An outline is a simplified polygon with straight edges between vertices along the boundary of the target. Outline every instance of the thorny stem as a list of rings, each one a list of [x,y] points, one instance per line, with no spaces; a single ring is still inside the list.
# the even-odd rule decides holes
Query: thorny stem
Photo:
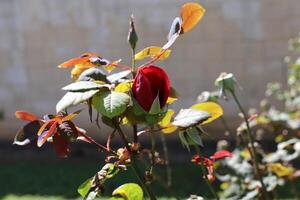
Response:
[[[219,200],[219,196],[218,195],[212,186],[207,177],[207,173],[205,168],[203,164],[201,163],[200,165],[202,173],[204,177],[204,179],[206,183],[209,188],[215,199]],[[201,151],[197,144],[194,144],[195,149],[199,157],[203,156],[202,155]]]
[[[131,166],[142,187],[143,187],[145,191],[148,195],[150,199],[151,200],[156,200],[156,198],[150,187],[144,182],[143,176],[142,176],[136,163],[137,162],[136,157],[136,156],[131,150],[129,146],[128,140],[125,134],[120,127],[119,124],[115,123],[115,126],[122,139],[123,140],[128,151],[130,151]]]
[[[131,148],[130,148],[128,139],[127,137],[120,127],[118,123],[119,122],[114,121],[115,128],[116,128],[123,141],[125,146],[127,150],[131,152]]]
[[[96,146],[101,150],[105,151],[106,152],[114,155],[117,156],[117,153],[116,153],[112,150],[109,149],[95,141],[94,139],[82,132],[78,132],[80,136],[84,137],[85,139]]]
[[[166,166],[167,180],[167,187],[171,187],[172,183],[172,177],[170,164],[169,160],[169,156],[168,149],[166,141],[164,134],[160,134],[161,136],[161,140],[163,147],[164,157]]]
[[[266,187],[263,181],[262,176],[259,169],[259,164],[257,158],[257,153],[255,149],[254,140],[249,123],[247,114],[241,105],[234,91],[230,91],[237,105],[243,116],[244,120],[246,124],[247,129],[247,133],[248,139],[250,143],[250,152],[251,158],[254,163],[254,166],[256,174],[262,186],[262,192],[264,200],[269,194],[266,189]],[[272,199],[272,197],[268,197],[271,199]]]
[[[132,49],[131,60],[132,60],[131,67],[131,71],[134,79],[136,74],[135,63],[135,49]],[[137,126],[135,123],[133,126],[133,139],[134,143],[138,143],[137,127]]]
[[[142,176],[136,163],[136,159],[134,154],[133,156],[131,153],[131,166],[133,170],[141,185],[147,194],[149,196],[150,200],[155,200],[157,199],[154,194],[152,190],[149,185],[147,185],[144,181],[143,176]]]

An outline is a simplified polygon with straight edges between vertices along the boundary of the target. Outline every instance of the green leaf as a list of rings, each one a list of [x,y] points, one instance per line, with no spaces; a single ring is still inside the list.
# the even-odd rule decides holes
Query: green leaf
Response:
[[[121,115],[126,109],[130,101],[130,96],[124,93],[109,91],[110,92],[105,92],[101,94],[98,94],[94,96],[92,101],[94,106],[98,112],[107,117],[112,118]]]
[[[141,187],[138,184],[134,183],[127,183],[118,187],[118,188],[113,191],[112,195],[118,197],[123,197],[124,200],[143,200],[143,191]],[[115,197],[114,197],[110,200],[115,199]]]
[[[135,27],[133,18],[133,14],[132,16],[131,14],[129,24],[128,40],[128,41],[132,49],[135,50],[137,41],[138,41],[138,37],[136,31],[135,32]]]
[[[83,197],[85,197],[89,192],[92,186],[92,181],[93,177],[92,177],[88,179],[83,183],[79,186],[77,190],[79,194]]]
[[[130,73],[131,75],[131,70],[125,70],[127,71],[123,71],[116,73],[112,74],[108,76],[107,75],[107,80],[111,82],[112,83],[114,83],[120,80],[121,79],[127,77]]]
[[[97,90],[88,90],[90,91],[82,92],[67,92],[57,104],[56,107],[56,111],[57,113],[64,110],[65,109],[71,106],[74,106],[89,99],[99,91]]]
[[[186,137],[186,132],[184,131],[180,131],[179,134],[179,138],[183,146],[187,148],[189,150],[190,150],[189,147],[189,143]]]
[[[106,180],[111,178],[119,172],[119,168],[115,167],[114,164],[110,163],[106,163],[108,164],[105,164],[99,172],[98,172],[92,177],[88,179],[83,183],[81,184],[77,190],[80,195],[86,199],[91,200],[95,198],[96,198],[97,195],[101,195],[101,194],[103,191],[103,185]]]
[[[104,87],[110,87],[110,85],[106,84],[98,84],[94,82],[90,81],[77,81],[79,82],[75,82],[68,85],[62,88],[62,90],[68,90],[66,91],[76,92],[92,90],[98,89]]]
[[[149,111],[149,114],[157,114],[161,111],[160,106],[159,95],[157,95],[153,102]]]
[[[203,146],[203,142],[201,137],[200,135],[201,131],[196,127],[193,127],[186,130],[186,131],[188,139],[188,143],[191,145],[196,144],[202,146]]]
[[[93,68],[88,69],[81,73],[78,79],[76,80],[81,81],[100,81],[107,82],[106,76],[105,72],[104,72],[100,69],[95,67],[91,67]]]
[[[198,124],[206,120],[210,117],[209,113],[208,113],[204,111],[192,109],[181,109],[179,113],[177,115],[172,123],[174,125],[181,128],[187,128]]]

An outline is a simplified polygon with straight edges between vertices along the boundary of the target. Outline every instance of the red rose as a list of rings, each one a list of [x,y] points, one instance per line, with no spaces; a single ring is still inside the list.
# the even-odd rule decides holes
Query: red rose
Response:
[[[169,96],[170,90],[170,82],[168,77],[164,70],[159,67],[155,66],[144,66],[146,67],[139,68],[135,77],[132,89],[134,98],[136,99],[139,104],[144,110],[148,112],[151,108],[152,105],[158,94],[159,96],[160,108],[163,108],[165,105]]]

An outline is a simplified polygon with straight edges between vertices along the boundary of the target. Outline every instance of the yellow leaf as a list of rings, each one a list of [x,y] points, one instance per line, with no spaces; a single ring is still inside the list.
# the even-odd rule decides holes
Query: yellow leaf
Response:
[[[105,66],[104,65],[104,69],[109,72],[109,73],[115,69],[115,66],[113,65],[120,63],[121,61],[121,59],[118,60],[111,63],[113,64],[109,64]]]
[[[177,127],[171,124],[171,120],[175,112],[174,110],[170,109],[169,108],[167,112],[161,121],[160,120],[159,124],[162,128],[162,130],[161,131],[166,134],[168,134],[174,132],[177,128]]]
[[[206,102],[202,103],[196,104],[191,107],[193,109],[201,110],[206,112],[210,114],[211,117],[207,120],[202,123],[202,124],[206,124],[211,122],[223,115],[223,111],[222,107],[218,104],[213,102]]]
[[[268,165],[268,169],[274,173],[278,176],[280,177],[292,175],[294,170],[292,168],[284,166],[280,163],[271,163],[269,164]]]
[[[178,98],[168,97],[166,104],[170,105],[170,104],[174,103],[177,99]]]
[[[178,94],[176,90],[172,87],[170,87],[170,92],[169,96],[167,100],[167,104],[169,104],[169,105],[173,103],[177,100],[179,95]]]
[[[160,47],[156,46],[151,46],[149,47],[148,47],[144,49],[136,54],[135,55],[135,60],[141,60],[148,57],[154,57],[163,51],[164,50]],[[165,51],[159,58],[159,60],[163,60],[169,57],[169,56],[171,52],[172,51],[168,49],[168,50]]]
[[[118,84],[115,89],[116,92],[126,93],[130,91],[132,86],[132,83],[130,82],[121,82],[123,83]]]
[[[177,127],[173,125],[169,125],[171,126],[166,127],[161,130],[164,134],[168,134],[172,133],[177,130]]]
[[[76,80],[80,75],[82,73],[86,70],[92,67],[91,65],[77,64],[79,65],[75,65],[75,66],[71,71],[71,78],[74,80]]]
[[[159,125],[163,127],[168,126],[171,122],[172,116],[174,115],[175,111],[171,109],[168,109],[168,110],[163,118],[159,123]]]
[[[196,3],[185,3],[181,8],[182,27],[182,32],[184,33],[189,31],[200,21],[203,16],[205,12],[205,10],[200,4]]]

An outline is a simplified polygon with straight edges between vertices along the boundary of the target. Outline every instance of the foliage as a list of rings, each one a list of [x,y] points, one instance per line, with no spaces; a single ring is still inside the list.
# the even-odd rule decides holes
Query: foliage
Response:
[[[263,111],[255,115],[246,113],[236,94],[237,80],[232,73],[223,73],[216,79],[215,84],[219,90],[216,94],[207,92],[201,96],[202,101],[187,108],[183,108],[176,114],[170,107],[179,97],[163,67],[157,66],[155,62],[169,58],[172,46],[179,37],[193,29],[204,15],[205,10],[199,3],[186,3],[181,7],[180,16],[175,18],[170,29],[167,42],[161,46],[149,46],[136,53],[138,37],[132,15],[129,20],[128,42],[131,48],[131,54],[132,62],[131,67],[121,63],[121,59],[114,61],[104,58],[97,53],[89,52],[68,60],[57,66],[61,68],[72,68],[71,75],[73,82],[62,88],[66,93],[56,105],[56,114],[47,114],[42,118],[25,111],[16,111],[16,117],[29,122],[16,134],[14,145],[25,145],[36,142],[39,148],[48,142],[53,144],[58,155],[66,158],[70,152],[70,143],[80,141],[96,146],[98,150],[106,154],[103,166],[96,174],[85,181],[78,187],[78,193],[85,199],[90,200],[103,195],[106,183],[109,179],[114,179],[115,175],[126,172],[128,168],[132,169],[139,183],[126,183],[113,190],[111,199],[139,200],[147,196],[152,200],[156,198],[151,184],[160,180],[154,170],[160,165],[166,165],[168,177],[167,185],[171,185],[171,175],[164,135],[173,133],[178,135],[179,141],[190,151],[194,150],[195,154],[191,159],[201,171],[201,175],[215,199],[219,199],[219,195],[225,198],[238,199],[274,199],[273,191],[279,186],[288,181],[292,181],[300,174],[293,165],[292,161],[299,157],[300,151],[299,130],[300,124],[299,101],[300,97],[299,62],[289,63],[288,86],[287,90],[280,90],[280,84],[270,84],[267,94],[275,94],[278,99],[284,101],[285,111],[279,111],[265,103]],[[222,96],[228,99],[232,97],[244,120],[237,129],[236,135],[240,143],[231,153],[223,142],[212,156],[201,155],[205,146],[202,135],[207,134],[203,126],[221,118],[227,129],[223,115],[224,111],[218,102],[222,100]],[[97,113],[96,122],[99,126],[99,120],[113,129],[107,137],[106,145],[102,145],[89,136],[86,131],[75,125],[72,119],[79,114],[81,110],[68,114],[67,110],[79,105],[88,107],[90,120],[93,124],[93,112]],[[266,153],[259,142],[259,129],[269,127],[276,134],[277,151]],[[162,143],[164,144],[164,158],[157,152],[155,132],[161,132]],[[150,137],[151,145],[150,149],[140,141],[140,136],[146,134]],[[217,177],[221,182],[221,193],[217,193],[212,185]],[[123,143],[122,147],[114,148],[112,144],[117,134]],[[125,126],[133,128],[132,137],[127,133],[122,131]],[[291,47],[298,52],[298,40],[291,42]],[[192,196],[188,199],[203,199],[199,196]],[[143,61],[143,64],[136,65],[136,61]],[[226,169],[219,172],[221,168]]]

